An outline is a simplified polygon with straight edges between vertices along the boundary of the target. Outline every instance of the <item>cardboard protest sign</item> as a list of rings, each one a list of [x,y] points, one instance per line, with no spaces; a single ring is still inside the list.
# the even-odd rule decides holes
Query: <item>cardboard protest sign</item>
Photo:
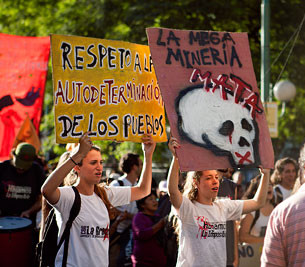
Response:
[[[250,243],[252,244],[247,243],[243,243],[238,245],[239,263],[239,267],[259,266],[261,266],[260,262],[260,258],[262,253],[263,245],[262,243]]]
[[[252,63],[247,34],[241,33],[177,30],[158,28],[148,28],[147,33],[151,52],[155,69],[171,128],[171,134],[180,141],[181,147],[177,150],[181,171],[225,168],[230,167],[256,167],[261,164],[267,168],[272,168],[274,160],[273,150],[264,112],[260,99]]]
[[[156,142],[166,141],[164,106],[160,90],[158,86],[148,46],[125,42],[73,36],[51,35],[53,78],[56,136],[56,143],[76,143],[84,132],[90,131],[92,140],[109,140],[141,142],[142,135],[150,132]]]
[[[39,128],[43,106],[45,87],[50,49],[50,37],[29,37],[12,35],[0,33],[0,89],[0,162],[10,158],[10,154],[16,137],[24,121],[29,117],[33,122],[37,135],[39,135]]]

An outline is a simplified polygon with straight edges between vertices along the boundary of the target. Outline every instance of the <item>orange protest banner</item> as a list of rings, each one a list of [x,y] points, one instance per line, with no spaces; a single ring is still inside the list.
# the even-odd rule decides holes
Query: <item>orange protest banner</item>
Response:
[[[18,144],[22,142],[26,142],[29,143],[35,147],[37,154],[40,149],[41,143],[40,145],[40,140],[36,132],[36,130],[28,114],[20,129],[15,139],[13,144],[13,148],[17,147]]]

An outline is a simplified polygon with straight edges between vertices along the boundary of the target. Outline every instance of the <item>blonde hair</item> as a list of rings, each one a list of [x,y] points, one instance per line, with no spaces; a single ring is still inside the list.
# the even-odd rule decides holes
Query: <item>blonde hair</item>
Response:
[[[184,186],[183,195],[188,198],[193,202],[193,201],[197,200],[198,194],[198,190],[194,183],[195,180],[199,182],[201,175],[202,177],[203,172],[201,171],[191,171],[187,173],[185,185]]]

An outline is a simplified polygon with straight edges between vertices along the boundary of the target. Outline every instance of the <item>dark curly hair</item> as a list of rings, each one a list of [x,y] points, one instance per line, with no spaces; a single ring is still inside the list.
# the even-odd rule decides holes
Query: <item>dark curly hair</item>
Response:
[[[120,170],[128,174],[131,170],[134,165],[139,166],[139,156],[138,154],[130,153],[126,153],[121,159],[119,165]]]

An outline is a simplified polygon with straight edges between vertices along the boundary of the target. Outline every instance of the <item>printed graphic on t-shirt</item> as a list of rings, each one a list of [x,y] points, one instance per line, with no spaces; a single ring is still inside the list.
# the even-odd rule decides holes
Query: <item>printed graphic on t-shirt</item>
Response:
[[[212,239],[219,238],[225,238],[226,236],[226,223],[216,222],[209,222],[208,218],[206,218],[203,216],[197,216],[195,217],[197,222],[198,230],[196,237],[197,239],[201,239],[214,238]]]
[[[8,183],[5,183],[5,197],[9,199],[30,199],[31,194],[32,190],[30,186],[19,186],[12,184]]]
[[[109,239],[109,226],[108,224],[106,228],[103,228],[98,226],[94,227],[90,226],[81,226],[81,228],[80,237],[85,238],[102,238],[103,240],[104,241],[108,239]]]

